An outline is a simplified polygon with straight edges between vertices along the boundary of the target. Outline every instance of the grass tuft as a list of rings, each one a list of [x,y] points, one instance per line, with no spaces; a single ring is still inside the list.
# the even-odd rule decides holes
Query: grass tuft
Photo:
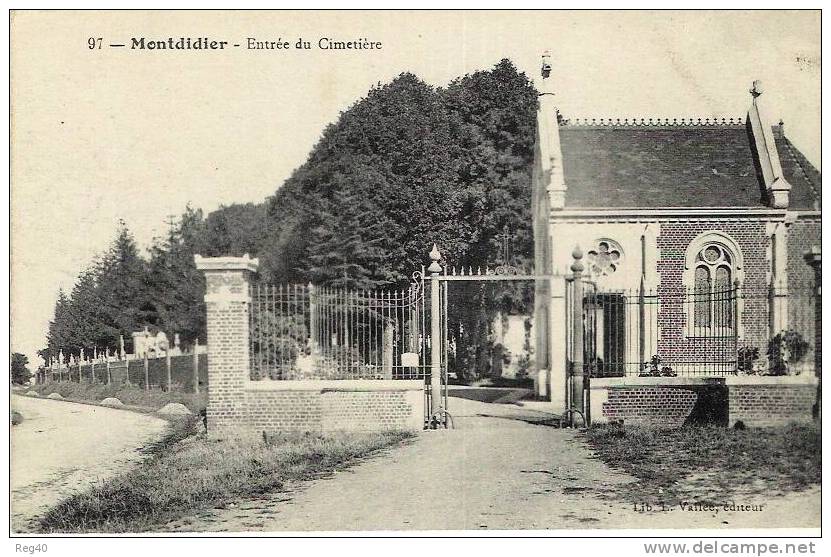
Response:
[[[716,502],[733,494],[759,494],[802,490],[821,482],[821,430],[817,423],[782,427],[738,430],[714,426],[694,426],[672,429],[612,424],[591,427],[586,433],[587,442],[604,462],[637,478],[637,482],[618,490],[618,494],[630,499],[671,503],[695,497]]]
[[[245,435],[220,440],[195,433],[199,428],[198,419],[189,417],[174,422],[165,438],[148,449],[151,456],[136,468],[102,483],[86,492],[72,496],[51,509],[40,521],[40,530],[46,533],[67,532],[140,532],[158,529],[170,521],[210,508],[224,507],[231,502],[279,490],[289,481],[311,479],[330,473],[380,449],[398,444],[413,435],[406,432],[335,433],[330,435],[304,434]]]

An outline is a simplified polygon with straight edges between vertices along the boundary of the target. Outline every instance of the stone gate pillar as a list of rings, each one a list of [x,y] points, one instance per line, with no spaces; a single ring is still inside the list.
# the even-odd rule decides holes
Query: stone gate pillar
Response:
[[[258,270],[258,259],[250,259],[247,253],[244,257],[203,257],[195,255],[195,267],[204,272],[206,279],[206,292],[205,296],[207,320],[208,372],[208,393],[207,416],[209,433],[216,434],[242,426],[245,419],[245,384],[249,377],[250,275]]]

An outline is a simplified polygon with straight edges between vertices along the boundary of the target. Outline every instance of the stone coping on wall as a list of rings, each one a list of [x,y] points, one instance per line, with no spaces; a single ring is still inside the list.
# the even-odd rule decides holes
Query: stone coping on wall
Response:
[[[731,376],[724,378],[727,385],[760,385],[783,386],[796,386],[801,385],[816,386],[818,383],[818,377],[808,374],[800,374],[802,375],[776,376],[767,376],[745,375]]]
[[[603,389],[619,387],[679,386],[714,385],[722,384],[731,385],[769,385],[773,386],[810,385],[817,386],[818,378],[809,374],[789,376],[769,376],[747,375],[723,376],[699,376],[661,377],[641,377],[637,376],[606,378],[593,378],[590,382],[590,389]]]
[[[347,391],[351,392],[358,391],[420,391],[424,389],[424,380],[415,380],[313,380],[274,380],[246,381],[245,390],[250,392],[269,391],[309,391],[326,392]]]
[[[250,258],[247,253],[242,257],[206,257],[196,254],[194,258],[195,265],[198,270],[207,271],[244,271],[257,272],[259,265],[259,258]]]
[[[680,386],[703,385],[723,384],[725,378],[716,376],[687,376],[665,377],[652,377],[629,376],[625,377],[591,378],[590,383],[590,389],[601,389],[619,387],[636,387],[640,386],[644,387],[655,386]]]

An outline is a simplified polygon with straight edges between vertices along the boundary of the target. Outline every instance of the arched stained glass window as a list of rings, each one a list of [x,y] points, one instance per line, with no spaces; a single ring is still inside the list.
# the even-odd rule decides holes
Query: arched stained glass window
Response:
[[[695,300],[694,313],[694,327],[709,327],[711,322],[710,319],[710,313],[708,305],[711,285],[709,269],[703,265],[695,269],[695,279],[694,296]]]
[[[733,256],[728,249],[721,245],[713,243],[707,245],[699,251],[695,260],[694,283],[694,316],[693,323],[695,328],[706,328],[729,329],[733,327],[733,305],[736,294],[733,282]]]

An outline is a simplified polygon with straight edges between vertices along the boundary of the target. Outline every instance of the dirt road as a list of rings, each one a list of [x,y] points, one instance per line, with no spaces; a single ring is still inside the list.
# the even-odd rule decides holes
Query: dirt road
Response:
[[[408,445],[384,453],[326,479],[297,484],[267,497],[241,502],[230,508],[213,510],[168,524],[162,531],[280,531],[547,529],[630,528],[708,528],[818,526],[819,490],[769,500],[766,512],[691,512],[678,509],[671,512],[636,512],[633,502],[623,502],[614,497],[615,486],[634,479],[612,470],[594,456],[574,432],[528,423],[546,418],[544,414],[510,405],[491,404],[453,398],[456,430],[424,432]]]
[[[13,395],[10,405],[24,416],[24,422],[11,428],[11,483],[12,529],[16,532],[32,531],[31,521],[52,505],[64,498],[128,467],[142,456],[139,449],[161,436],[168,422],[157,418],[126,411],[73,403]]]

